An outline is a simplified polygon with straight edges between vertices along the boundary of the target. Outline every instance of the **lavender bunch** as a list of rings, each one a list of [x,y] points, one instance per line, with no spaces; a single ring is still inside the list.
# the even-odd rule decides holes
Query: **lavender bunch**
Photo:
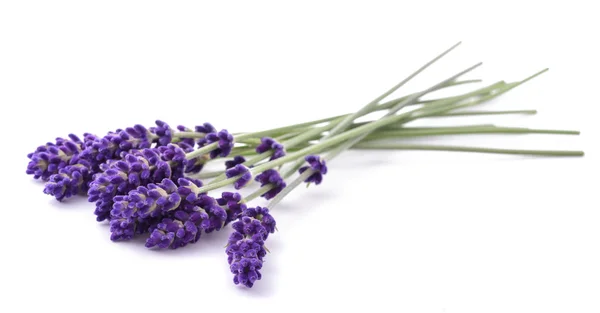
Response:
[[[85,134],[82,140],[73,135],[42,146],[29,155],[27,173],[47,182],[44,192],[60,200],[82,193],[87,193],[89,202],[94,202],[97,221],[109,220],[112,241],[129,240],[138,235],[147,234],[146,247],[160,249],[177,249],[197,242],[201,237],[223,229],[230,223],[233,230],[225,250],[235,284],[251,287],[262,277],[261,272],[267,252],[265,241],[275,230],[275,221],[270,213],[284,197],[303,183],[320,185],[331,161],[347,149],[427,150],[553,156],[583,156],[582,151],[496,149],[492,148],[407,144],[400,141],[407,137],[471,134],[545,134],[578,135],[578,131],[536,129],[485,125],[466,125],[439,127],[406,127],[408,123],[422,118],[509,114],[535,114],[536,110],[506,111],[477,111],[468,109],[489,101],[539,75],[543,71],[521,81],[509,83],[502,81],[459,95],[433,100],[421,100],[426,94],[454,86],[478,82],[474,80],[458,81],[460,77],[478,67],[479,63],[441,81],[430,88],[388,101],[383,100],[457,46],[453,46],[356,112],[257,132],[229,133],[225,128],[219,131],[208,122],[192,129],[180,125],[175,129],[158,120],[155,127],[146,128],[140,125],[109,133],[103,137]],[[356,120],[376,111],[386,112],[382,118],[361,122]],[[222,162],[221,170],[213,172],[203,171],[207,162]],[[236,190],[222,192],[220,197],[212,197],[208,193],[225,186]],[[269,201],[265,207],[247,204],[260,196]],[[243,197],[242,191],[260,185]]]

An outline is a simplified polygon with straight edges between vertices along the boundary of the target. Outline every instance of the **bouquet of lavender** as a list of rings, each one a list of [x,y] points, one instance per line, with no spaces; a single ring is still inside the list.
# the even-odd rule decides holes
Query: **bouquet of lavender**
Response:
[[[287,194],[303,183],[320,185],[328,171],[327,163],[348,149],[433,150],[547,156],[584,156],[582,151],[496,149],[479,147],[408,144],[401,140],[408,137],[495,133],[502,134],[524,134],[537,133],[563,135],[578,135],[579,131],[537,129],[478,125],[443,127],[411,127],[406,125],[415,120],[425,118],[504,114],[536,114],[535,110],[513,111],[476,111],[471,108],[493,99],[546,71],[544,70],[521,81],[509,83],[502,81],[463,94],[432,100],[421,99],[429,93],[459,85],[478,83],[478,80],[459,80],[460,77],[481,65],[476,64],[422,91],[386,101],[384,100],[414,77],[455,48],[457,44],[441,54],[356,112],[258,132],[231,133],[225,129],[219,130],[208,123],[190,128],[183,126],[172,127],[159,120],[153,128],[139,125],[109,132],[103,136],[85,133],[80,137],[72,134],[41,146],[28,155],[27,173],[46,182],[44,192],[60,201],[85,193],[89,202],[95,203],[96,220],[110,222],[110,239],[114,241],[129,240],[136,236],[146,235],[145,247],[159,249],[177,249],[197,242],[202,235],[221,230],[231,223],[232,232],[225,248],[234,283],[250,287],[261,278],[261,269],[267,253],[266,240],[277,228],[271,212]],[[205,164],[220,161],[224,163],[221,171],[213,172],[202,171]],[[385,112],[383,117],[365,122],[355,122],[360,118],[378,111]],[[260,184],[257,189],[242,196],[240,191],[253,180]],[[250,206],[250,202],[260,196],[270,201],[266,207]],[[234,190],[210,196],[209,191],[229,186]]]

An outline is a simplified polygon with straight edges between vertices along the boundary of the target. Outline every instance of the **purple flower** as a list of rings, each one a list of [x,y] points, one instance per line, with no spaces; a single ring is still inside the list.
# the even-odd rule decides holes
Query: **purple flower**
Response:
[[[227,192],[223,192],[221,198],[216,199],[217,203],[221,206],[226,208],[227,218],[224,224],[228,224],[233,221],[237,219],[242,212],[247,208],[245,204],[239,202],[243,199],[239,193]]]
[[[234,167],[229,169],[225,172],[227,178],[231,178],[233,177],[240,176],[238,180],[234,183],[234,188],[236,189],[240,189],[246,185],[252,178],[252,174],[251,173],[247,167],[241,164],[239,164]]]
[[[158,145],[161,146],[165,146],[172,142],[172,131],[169,125],[163,121],[157,120],[156,119],[155,124],[158,126],[154,127],[151,127],[150,130],[157,138]]]
[[[203,156],[191,159],[186,159],[186,154],[194,151],[193,145],[194,144],[190,145],[184,141],[174,144],[170,144],[165,147],[159,147],[157,148],[161,154],[164,159],[170,161],[175,161],[180,163],[179,167],[173,169],[176,174],[173,176],[184,177],[183,173],[197,173],[201,171],[203,167],[207,160],[207,158]]]
[[[172,138],[172,142],[175,143],[184,143],[189,146],[193,148],[195,145],[195,139],[193,138]],[[193,132],[193,130],[182,125],[178,125],[177,128],[178,131],[183,132]]]
[[[72,157],[80,153],[84,144],[77,136],[70,134],[69,139],[57,138],[55,143],[47,143],[46,145],[38,147],[35,151],[27,155],[30,160],[27,167],[26,173],[34,176],[35,179],[40,179],[47,181],[51,175],[56,174],[63,168],[70,164]],[[86,133],[86,137],[93,136]]]
[[[93,172],[91,171],[89,162],[85,160],[77,160],[78,164],[69,165],[59,170],[59,174],[53,174],[45,186],[44,193],[54,196],[58,200],[60,201],[64,199],[78,194],[87,192],[88,188],[88,182],[91,181]]]
[[[126,128],[125,130],[117,130],[116,134],[118,135],[119,139],[114,136],[113,143],[118,143],[118,149],[121,151],[129,151],[132,149],[136,149],[149,148],[154,140],[155,142],[154,136],[143,126],[138,124],[134,126]]]
[[[164,178],[161,183],[155,184],[148,184],[148,187],[140,186],[135,189],[130,191],[126,196],[116,196],[113,198],[114,204],[111,213],[111,217],[137,218],[142,219],[160,216],[165,213],[174,210],[178,208],[182,199],[178,191],[178,187],[171,179]]]
[[[137,223],[133,218],[124,218],[119,217],[110,219],[110,228],[111,236],[110,238],[112,241],[129,240],[135,236]]]
[[[118,195],[113,198],[114,204],[111,213],[111,238],[113,241],[122,240],[128,240],[132,238],[135,230],[139,233],[153,231],[157,225],[163,218],[172,216],[171,212],[175,212],[179,209],[183,199],[178,191],[178,187],[172,180],[164,178],[161,183],[155,184],[148,184],[148,187],[142,186],[130,191],[127,195]],[[193,180],[199,185],[201,185],[201,181]]]
[[[231,151],[234,145],[234,137],[226,130],[224,129],[218,132],[213,132],[206,134],[204,140],[199,141],[199,145],[201,141],[202,142],[201,146],[217,142],[218,144],[217,148],[210,152],[210,158],[213,159],[219,157],[227,157]]]
[[[162,159],[155,149],[144,149],[125,155],[123,160],[101,165],[102,172],[95,175],[88,191],[88,201],[97,203],[95,212],[98,222],[110,218],[110,214],[113,204],[113,198],[117,195],[126,195],[130,191],[140,186],[155,182],[157,183],[166,178],[177,178],[172,176],[171,163],[176,167],[178,163],[173,161],[167,162]]]
[[[226,217],[225,210],[218,206],[213,198],[205,195],[199,195],[193,203],[189,203],[181,206],[170,214],[172,217],[163,218],[162,220],[152,232],[146,243],[146,247],[151,248],[155,247],[163,249],[166,248],[176,249],[198,241],[202,232],[208,233],[220,230],[224,224]]]
[[[236,156],[231,160],[226,161],[225,163],[226,169],[229,169],[234,167],[239,164],[246,162],[245,158],[243,156],[237,155],[239,156]]]
[[[234,232],[230,235],[226,252],[228,256],[228,262],[230,265],[230,269],[234,276],[233,280],[236,285],[241,284],[247,287],[252,287],[256,281],[262,278],[260,271],[263,264],[263,259],[266,255],[266,250],[264,246],[264,242],[267,238],[269,233],[275,232],[275,221],[266,208],[257,207],[245,209],[236,222],[232,225]]]
[[[193,147],[190,146],[184,143],[180,143],[178,144],[169,144],[165,146],[161,146],[156,148],[155,150],[160,156],[162,160],[170,162],[171,166],[171,170],[173,171],[172,176],[176,178],[183,177],[185,172],[190,172],[196,169],[196,164],[197,158],[189,160],[186,159],[186,153],[193,151]],[[190,169],[193,167],[195,169]]]
[[[261,187],[268,184],[272,185],[272,189],[261,195],[267,199],[271,199],[274,197],[286,187],[286,184],[284,180],[280,175],[278,171],[273,169],[269,169],[260,174],[255,177],[255,181],[260,181]]]
[[[203,186],[200,180],[188,178],[180,178],[177,182],[179,186],[178,191],[179,195],[186,200],[186,203],[192,203],[197,200],[200,195],[204,195],[207,193],[199,193],[199,188]]]
[[[249,217],[252,219],[259,220],[262,226],[266,229],[267,233],[262,233],[263,237],[263,241],[267,239],[269,233],[274,233],[276,228],[276,223],[274,219],[270,214],[268,208],[258,206],[254,208],[249,208],[245,210],[242,214],[242,221],[244,217]]]
[[[309,166],[304,166],[299,169],[299,173],[301,174],[305,171],[310,167],[315,172],[304,181],[308,183],[313,182],[318,186],[322,181],[323,177],[327,172],[326,160],[321,160],[319,156],[313,155],[305,156],[305,160],[309,163]]]
[[[117,159],[121,159],[121,154],[136,149],[143,149],[150,148],[155,136],[148,131],[143,125],[136,125],[122,130],[119,129],[114,132],[110,132],[102,138],[96,138],[92,141],[86,142],[85,148],[81,153],[81,157],[91,162],[96,166],[109,160]],[[153,138],[149,137],[150,134]]]
[[[176,189],[177,201],[161,201],[171,203],[168,210],[154,209],[152,211],[162,215],[162,219],[151,232],[151,234],[146,243],[147,248],[169,248],[174,249],[182,247],[190,243],[195,243],[200,237],[201,232],[208,233],[222,229],[227,219],[227,212],[219,205],[215,199],[203,193],[197,192],[202,185],[199,181],[182,178],[178,180],[179,187],[169,184],[169,190],[164,193],[170,193],[168,198],[172,198]],[[149,203],[151,208],[161,200]],[[129,202],[125,207],[130,207],[132,202]],[[167,200],[167,195],[161,197]],[[114,210],[118,209],[116,203]]]
[[[207,134],[209,133],[216,132],[216,128],[209,123],[204,123],[204,124],[199,126],[195,126],[195,131],[201,133]]]
[[[145,245],[148,248],[156,247],[162,249],[170,248],[175,249],[182,247],[190,243],[194,243],[198,241],[201,235],[201,229],[199,229],[198,225],[203,220],[207,218],[206,213],[200,212],[195,212],[189,213],[182,210],[178,210],[173,214],[173,218],[164,218],[156,227],[152,232]]]
[[[271,156],[270,160],[272,160],[285,156],[285,151],[284,146],[272,138],[268,137],[263,137],[261,140],[261,144],[259,144],[256,148],[256,152],[260,154],[272,150],[273,152]]]

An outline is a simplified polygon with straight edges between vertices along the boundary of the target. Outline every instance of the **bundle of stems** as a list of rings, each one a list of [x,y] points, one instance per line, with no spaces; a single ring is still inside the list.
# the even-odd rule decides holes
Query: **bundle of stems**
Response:
[[[299,124],[253,133],[236,133],[236,141],[240,144],[232,150],[233,155],[252,156],[242,164],[251,168],[251,172],[255,175],[269,169],[284,167],[281,177],[290,178],[304,163],[304,158],[310,154],[326,154],[322,159],[330,161],[347,149],[423,150],[469,152],[543,156],[583,156],[583,151],[503,149],[491,148],[403,143],[402,140],[410,137],[456,135],[491,134],[526,134],[579,135],[579,131],[570,130],[538,129],[519,127],[502,127],[489,124],[434,127],[411,127],[405,125],[416,120],[430,118],[519,114],[532,115],[537,113],[535,109],[495,111],[475,110],[468,110],[488,102],[549,70],[545,69],[520,81],[512,82],[500,81],[459,95],[431,100],[420,100],[426,95],[435,91],[460,85],[479,83],[480,80],[458,80],[458,78],[478,67],[482,64],[476,64],[424,90],[384,102],[380,102],[397,90],[422,71],[460,44],[460,42],[435,58],[392,88],[369,103],[355,113],[340,115]],[[272,151],[256,155],[255,149],[263,136],[271,136],[282,143],[289,154],[276,160],[269,160]],[[201,193],[226,186],[236,181],[239,176],[227,178],[224,171],[199,173],[198,178],[213,178],[211,182],[200,189]],[[269,203],[268,207],[273,208],[285,196],[314,173],[310,168],[295,179]],[[272,186],[266,185],[245,197],[243,201],[249,201],[268,191]],[[379,111],[387,112],[383,117],[365,122],[355,122],[360,118]],[[190,153],[190,157],[198,156],[211,150],[207,148]]]

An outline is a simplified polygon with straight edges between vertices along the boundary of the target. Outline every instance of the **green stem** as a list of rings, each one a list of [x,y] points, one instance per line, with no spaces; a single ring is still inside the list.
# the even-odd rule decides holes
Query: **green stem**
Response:
[[[173,132],[172,135],[173,138],[203,138],[207,135],[205,133],[199,132]]]
[[[356,128],[357,129],[364,127],[365,129],[363,133],[334,149],[326,155],[324,159],[330,160],[334,158],[342,152],[361,141],[367,135],[379,127],[385,126],[386,119],[396,119],[399,121],[403,119],[408,121],[413,120],[419,117],[419,113],[424,112],[421,110],[415,110],[406,114],[402,114],[395,116],[387,117],[387,115],[378,121]],[[433,116],[442,113],[446,113],[452,111],[460,106],[453,105],[457,102],[461,102],[467,99],[448,99],[437,102],[437,103],[432,110],[425,109],[425,112],[421,115],[422,117]],[[506,87],[500,89],[496,92],[491,92],[490,94],[482,96],[476,101],[471,102],[480,103],[492,99],[505,92],[539,75],[545,71],[544,70],[516,84],[512,84]],[[289,188],[286,187],[269,203],[268,207],[272,208],[280,202],[293,188]],[[355,130],[351,130],[340,136],[348,134]],[[313,170],[309,169],[303,173],[311,172]],[[424,107],[426,108],[430,108],[430,104]],[[295,180],[300,182],[300,177]],[[379,123],[385,125],[376,125]]]
[[[196,150],[186,154],[186,159],[191,159],[202,156],[203,155],[210,152],[216,148],[218,147],[218,142],[214,142]]]
[[[278,134],[285,134],[288,132],[316,125],[321,123],[334,121],[337,119],[343,118],[351,114],[346,114],[312,121],[268,130],[250,133],[236,134],[235,139],[238,142],[243,142],[247,139],[252,139],[267,136],[274,136]],[[191,159],[207,153],[213,150],[217,147],[217,143],[213,143],[185,155],[187,159]],[[392,100],[371,109],[368,113],[370,113],[381,110],[385,110],[414,95],[414,94]],[[436,90],[459,85],[476,82],[480,80],[467,80],[463,81],[451,82],[434,90]],[[189,134],[194,132],[185,132]]]
[[[377,129],[398,121],[410,116],[410,112],[404,114],[394,115],[407,105],[414,102],[422,96],[450,82],[480,66],[480,62],[450,77],[427,89],[408,98],[392,107],[386,115],[378,120],[351,130],[345,132],[332,138],[325,138],[319,143],[311,147],[308,147],[295,153],[305,152],[303,156],[320,151],[316,147],[322,146],[324,147],[333,146],[349,139],[348,142],[335,148],[323,158],[327,160],[332,159],[342,152],[351,147]],[[268,205],[269,209],[275,207],[282,199],[305,179],[301,174],[290,186],[283,189]],[[290,175],[291,171],[296,171],[302,160],[299,159],[294,165],[285,175]],[[310,175],[315,172],[309,168],[302,174]],[[468,93],[467,96],[468,97],[477,93]],[[258,167],[253,170],[259,171]]]
[[[440,113],[436,115],[431,115],[427,117],[441,117],[462,116],[467,116],[490,115],[500,115],[515,114],[519,114],[532,115],[537,114],[537,110],[509,110],[505,111],[474,111],[454,112]]]
[[[418,69],[393,87],[379,96],[374,99],[362,108],[356,112],[344,118],[342,122],[334,127],[330,133],[324,137],[325,139],[337,134],[345,130],[353,121],[362,116],[369,111],[375,106],[382,100],[394,92],[420,73],[437,61],[457,47],[462,42],[459,42],[454,45]]]
[[[358,149],[378,149],[401,150],[417,150],[440,151],[472,152],[481,153],[506,154],[542,156],[584,156],[584,151],[554,150],[528,150],[506,149],[476,147],[456,146],[434,145],[407,144],[395,143],[384,143],[368,142],[366,143],[360,143],[355,146]]]
[[[272,184],[268,184],[264,186],[263,186],[247,196],[242,199],[242,202],[245,203],[249,202],[259,197],[270,190],[270,189],[274,187]]]
[[[421,129],[410,129],[386,130],[375,133],[367,137],[370,139],[378,139],[404,137],[427,136],[447,135],[470,134],[549,134],[572,135],[579,135],[580,131],[562,130],[556,130],[536,129],[509,127],[453,127],[449,128],[439,127],[441,128]]]

